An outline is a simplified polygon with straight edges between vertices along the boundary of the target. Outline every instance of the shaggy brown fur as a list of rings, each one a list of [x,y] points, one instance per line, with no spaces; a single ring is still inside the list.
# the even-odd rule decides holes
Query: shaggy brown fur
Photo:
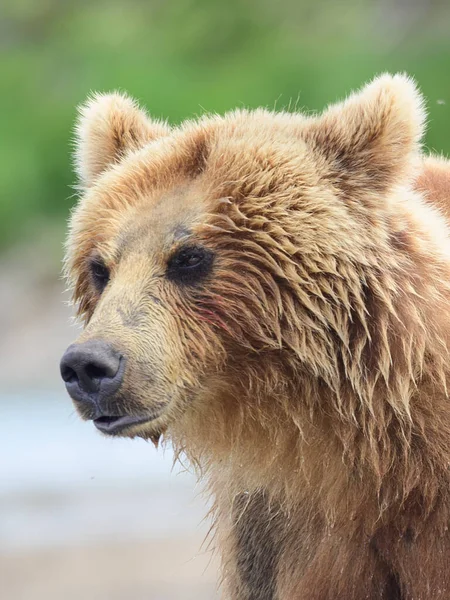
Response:
[[[151,121],[128,99],[120,95],[96,96],[82,110],[77,132],[77,166],[84,193],[72,216],[66,268],[85,327],[80,341],[102,337],[127,356],[125,381],[111,405],[133,415],[159,414],[150,422],[127,429],[126,435],[156,438],[164,432],[204,475],[214,500],[217,543],[222,555],[224,589],[229,600],[432,600],[450,598],[450,406],[448,395],[450,324],[450,249],[447,224],[438,206],[448,215],[450,167],[447,162],[421,158],[419,145],[424,121],[423,103],[413,83],[404,76],[384,76],[318,116],[240,110],[221,117],[204,117],[175,129]],[[167,278],[167,262],[178,248],[195,242],[214,253],[213,271],[196,285],[182,285]],[[110,281],[101,295],[92,284],[90,257],[100,255],[110,270]]]

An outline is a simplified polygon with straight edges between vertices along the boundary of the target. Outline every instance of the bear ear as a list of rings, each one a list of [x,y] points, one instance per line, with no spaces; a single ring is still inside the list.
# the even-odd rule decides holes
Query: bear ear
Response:
[[[344,102],[328,107],[321,116],[314,119],[306,126],[305,135],[307,142],[320,152],[321,156],[325,158],[325,171],[336,186],[345,192],[386,192],[395,185],[406,181],[411,174],[414,155],[420,150],[420,141],[424,132],[425,113],[423,99],[412,80],[405,75],[392,75],[385,74],[375,79],[360,91],[352,95]]]
[[[139,108],[136,102],[126,95],[116,92],[108,94],[94,94],[79,110],[79,114],[75,129],[75,168],[82,188],[86,188],[92,185],[100,174],[113,164],[119,161],[127,151],[139,149],[152,140],[170,134],[170,128],[164,123],[151,120],[143,110]]]

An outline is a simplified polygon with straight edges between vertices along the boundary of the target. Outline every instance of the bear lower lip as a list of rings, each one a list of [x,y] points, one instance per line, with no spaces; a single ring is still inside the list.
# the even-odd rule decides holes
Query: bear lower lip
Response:
[[[120,433],[128,427],[145,423],[153,420],[158,417],[156,416],[135,417],[127,415],[122,417],[112,416],[103,416],[93,420],[94,424],[98,430],[106,434],[112,435],[116,435]]]

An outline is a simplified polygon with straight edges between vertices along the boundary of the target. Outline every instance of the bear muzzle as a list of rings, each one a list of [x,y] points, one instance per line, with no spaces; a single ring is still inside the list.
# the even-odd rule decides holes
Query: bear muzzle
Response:
[[[107,342],[100,340],[88,340],[90,341],[69,346],[61,359],[60,370],[68,392],[82,413],[94,422],[95,426],[102,432],[112,435],[119,433],[126,427],[144,422],[149,418],[137,417],[130,415],[114,414],[110,407],[110,401],[120,389],[124,378],[126,358]]]

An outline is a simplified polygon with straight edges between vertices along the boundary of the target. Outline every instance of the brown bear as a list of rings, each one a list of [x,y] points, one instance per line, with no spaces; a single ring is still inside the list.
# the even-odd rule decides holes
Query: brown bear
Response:
[[[222,557],[224,596],[231,600],[427,600],[450,599],[450,318],[450,248],[446,216],[450,203],[450,166],[443,160],[424,158],[420,145],[425,119],[422,99],[410,78],[383,75],[343,102],[317,116],[242,110],[187,122],[175,128],[149,118],[132,100],[122,94],[96,95],[82,108],[77,128],[76,161],[81,198],[72,215],[67,250],[67,273],[85,330],[62,358],[61,374],[80,414],[106,435],[171,439],[177,453],[185,453],[205,480],[214,502],[216,540]]]

